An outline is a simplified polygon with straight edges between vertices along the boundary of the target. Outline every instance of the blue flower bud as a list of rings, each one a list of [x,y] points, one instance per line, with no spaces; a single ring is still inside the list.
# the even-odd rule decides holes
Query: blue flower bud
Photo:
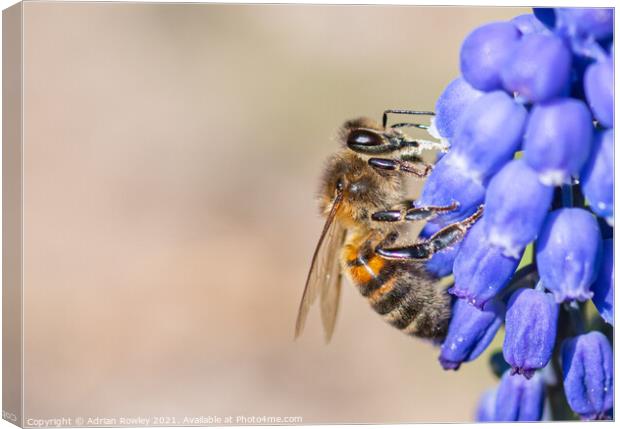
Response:
[[[545,367],[551,358],[556,337],[557,323],[559,311],[559,306],[554,300],[552,295],[539,290],[529,289],[520,289],[512,294],[508,304],[506,316],[506,331],[503,348],[504,359],[512,366],[512,372],[524,375],[527,378],[531,378],[536,370]]]
[[[556,8],[556,21],[555,26],[570,36],[575,37],[586,38],[605,39],[613,35],[613,9],[609,8]]]
[[[455,283],[453,287],[449,289],[449,293],[467,301],[476,307],[480,308],[506,286],[518,266],[521,256],[514,258],[503,255],[502,249],[491,244],[486,236],[486,215],[473,226],[461,243],[461,247],[454,262],[453,268]]]
[[[595,133],[592,150],[590,157],[583,169],[580,177],[582,185],[582,189],[585,196],[588,200],[593,211],[600,216],[608,219],[609,224],[613,224],[614,171],[614,142],[613,129]]]
[[[610,343],[602,333],[594,331],[565,341],[562,346],[562,364],[565,394],[571,409],[586,419],[602,418],[613,405],[613,355]]]
[[[560,185],[568,182],[572,175],[577,175],[587,160],[590,151],[593,128],[591,115],[586,105],[577,99],[562,98],[536,105],[532,110],[528,122],[524,144],[524,159],[539,175],[541,182],[547,185]]]
[[[530,102],[541,102],[563,94],[567,94],[570,86],[571,68],[571,52],[560,37],[550,34],[527,34],[517,43],[513,53],[507,61],[501,72],[502,82],[506,90],[517,93],[519,97]]]
[[[544,185],[539,181],[536,173],[522,160],[513,160],[504,166],[490,181],[487,190],[485,201],[485,214],[487,233],[490,243],[500,247],[505,255],[518,258],[527,244],[535,239],[545,219],[549,207],[553,198],[553,188]]]
[[[602,240],[600,230],[594,216],[585,210],[578,208],[562,208],[549,214],[544,224],[538,241],[537,254],[538,268],[541,280],[545,288],[553,292],[557,302],[561,302],[574,300],[585,301],[593,297],[590,288],[597,276],[602,248]]]
[[[459,251],[461,242],[454,244],[454,245],[433,254],[430,260],[427,261],[425,265],[427,270],[439,277],[444,277],[449,275],[452,273],[454,261]],[[434,223],[428,222],[420,233],[420,238],[427,238],[440,230],[441,226]]]
[[[520,33],[514,24],[507,22],[494,22],[479,27],[470,33],[463,42],[460,53],[460,67],[462,75],[474,88],[484,91],[496,90],[501,88],[500,72],[505,62],[511,54],[512,46],[520,39]]]
[[[475,89],[461,77],[459,77],[451,82],[445,89],[437,101],[435,109],[434,125],[440,137],[449,141],[451,140],[458,120],[467,106],[468,106],[476,99],[483,95],[483,93]]]
[[[584,87],[587,100],[595,118],[605,127],[609,128],[613,127],[614,119],[614,96],[613,92],[614,76],[613,62],[610,56],[609,58],[604,58],[590,65],[586,70],[584,77]]]
[[[514,17],[511,21],[523,35],[537,33],[547,33],[549,32],[546,26],[539,20],[538,20],[534,14],[525,14]]]
[[[470,174],[463,166],[456,163],[452,151],[450,151],[438,161],[433,170],[425,182],[420,196],[415,202],[415,207],[428,206],[448,206],[455,202],[459,203],[458,208],[437,218],[432,222],[442,225],[459,220],[473,213],[484,200],[485,188],[481,183],[473,179]]]
[[[479,400],[476,412],[476,422],[490,422],[495,421],[495,403],[497,392],[497,388],[493,388],[485,391],[481,396]]]
[[[594,294],[592,300],[603,319],[609,324],[614,325],[614,308],[613,304],[614,298],[614,279],[613,256],[613,239],[608,239],[603,241],[603,255],[600,270],[597,279],[591,288]]]
[[[496,399],[495,416],[495,421],[540,421],[542,416],[544,403],[544,384],[542,378],[539,374],[535,374],[532,378],[528,379],[520,375],[511,375],[510,371],[506,371],[502,377],[498,390]]]
[[[495,336],[502,323],[505,309],[503,304],[499,301],[490,301],[485,305],[483,311],[460,299],[455,302],[447,335],[442,345],[439,360],[444,369],[458,369],[461,363],[474,360],[487,348]]]
[[[503,91],[495,91],[484,95],[473,102],[465,111],[458,122],[452,142],[452,152],[455,163],[468,172],[474,178],[482,182],[499,170],[505,163],[512,159],[521,144],[527,117],[527,110]]]

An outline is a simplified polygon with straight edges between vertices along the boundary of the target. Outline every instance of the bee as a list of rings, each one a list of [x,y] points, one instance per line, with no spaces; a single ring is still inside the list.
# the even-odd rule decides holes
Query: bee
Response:
[[[425,262],[437,252],[453,245],[464,237],[467,231],[482,215],[482,205],[469,217],[444,227],[425,240],[419,239],[412,244],[399,247],[395,246],[406,222],[425,221],[456,209],[459,205],[417,207],[405,200],[405,174],[424,179],[431,172],[433,166],[422,161],[421,151],[432,149],[446,150],[442,143],[411,139],[400,130],[405,127],[428,129],[427,125],[415,123],[400,123],[387,127],[387,114],[392,113],[416,115],[433,115],[433,113],[407,110],[386,110],[381,124],[365,117],[345,122],[338,135],[342,148],[328,159],[319,188],[320,209],[326,220],[313,256],[298,312],[295,330],[295,338],[301,334],[311,305],[320,297],[321,316],[326,342],[332,338],[339,305],[343,273],[368,301],[371,307],[391,325],[409,335],[440,341],[445,336],[451,315],[451,300],[446,290],[439,287],[439,278],[425,269]]]

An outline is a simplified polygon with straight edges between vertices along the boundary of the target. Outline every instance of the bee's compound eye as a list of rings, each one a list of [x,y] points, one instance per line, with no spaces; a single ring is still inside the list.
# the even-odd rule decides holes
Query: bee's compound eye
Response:
[[[347,144],[351,149],[373,146],[377,146],[383,144],[382,137],[377,133],[369,130],[361,129],[351,130],[347,139]]]

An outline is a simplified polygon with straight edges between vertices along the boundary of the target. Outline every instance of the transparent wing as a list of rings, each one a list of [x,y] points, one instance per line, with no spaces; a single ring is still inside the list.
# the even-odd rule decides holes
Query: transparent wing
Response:
[[[333,226],[333,242],[337,244],[332,245],[333,251],[324,253],[327,259],[325,265],[325,279],[322,283],[320,307],[321,309],[321,317],[323,325],[326,343],[330,341],[334,330],[340,300],[341,282],[342,276],[338,252],[342,245],[345,237],[345,229],[336,221]]]
[[[334,219],[340,201],[337,198],[329,215],[314,253],[298,313],[295,331],[295,337],[299,336],[303,330],[309,309],[319,295],[321,296],[321,315],[326,341],[330,340],[334,329],[338,308],[341,285],[341,275],[338,255],[338,251],[341,247],[345,238],[346,231],[340,223]]]

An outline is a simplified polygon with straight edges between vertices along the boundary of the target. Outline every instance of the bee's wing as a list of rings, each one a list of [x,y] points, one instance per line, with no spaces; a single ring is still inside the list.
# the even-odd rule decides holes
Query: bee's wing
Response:
[[[310,306],[314,303],[320,292],[321,298],[321,315],[326,341],[330,340],[333,332],[338,308],[341,285],[341,276],[338,252],[344,240],[346,232],[345,228],[334,218],[340,202],[338,197],[331,210],[314,253],[298,313],[295,331],[295,337],[299,336],[303,330]]]
[[[321,317],[323,325],[326,343],[330,341],[333,334],[334,328],[339,306],[342,274],[341,272],[338,251],[341,248],[345,238],[346,231],[338,221],[335,221],[333,227],[333,238],[330,244],[330,248],[324,252],[326,259],[325,265],[326,279],[322,282],[320,307],[321,309]]]

